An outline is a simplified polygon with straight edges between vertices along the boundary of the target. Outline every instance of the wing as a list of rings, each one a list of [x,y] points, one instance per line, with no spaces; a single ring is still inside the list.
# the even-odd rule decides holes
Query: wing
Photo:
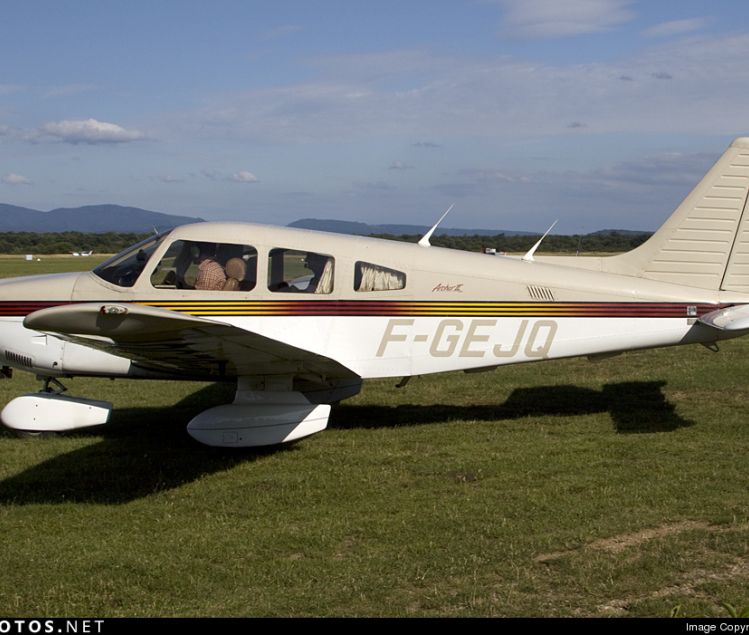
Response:
[[[217,377],[252,375],[310,375],[332,379],[359,377],[355,373],[333,359],[233,326],[200,317],[186,315],[168,310],[128,303],[107,304],[97,303],[81,303],[48,308],[29,314],[24,321],[26,328],[54,334],[71,341],[129,359],[143,367],[180,375]]]

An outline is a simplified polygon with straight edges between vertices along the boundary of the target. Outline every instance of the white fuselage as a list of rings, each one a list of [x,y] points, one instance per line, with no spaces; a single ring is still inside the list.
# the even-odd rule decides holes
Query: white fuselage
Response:
[[[79,375],[146,377],[201,377],[189,367],[171,371],[144,365],[67,337],[30,330],[22,326],[25,316],[54,305],[118,302],[140,305],[222,323],[335,360],[361,378],[417,375],[583,355],[599,355],[630,349],[712,341],[734,335],[703,327],[696,319],[722,305],[747,303],[746,295],[576,268],[545,262],[532,262],[394,242],[250,225],[206,224],[182,227],[168,237],[172,242],[205,236],[218,242],[231,240],[251,245],[256,254],[255,284],[251,290],[222,291],[175,288],[153,283],[158,263],[168,251],[168,239],[157,249],[135,282],[121,287],[91,273],[30,277],[0,282],[0,360],[2,364],[48,376]],[[278,292],[269,284],[273,275],[270,256],[277,245],[331,254],[336,264],[328,293]],[[403,289],[361,292],[354,278],[355,264],[361,259],[383,265],[387,271],[403,272]],[[253,375],[252,366],[234,370],[234,375]]]
[[[383,241],[247,225],[204,224],[180,228],[149,246],[150,256],[137,246],[88,273],[33,277],[0,282],[0,363],[49,378],[77,375],[169,379],[238,380],[234,403],[208,409],[189,422],[188,432],[203,443],[225,446],[248,446],[287,442],[324,429],[333,403],[358,393],[362,379],[420,375],[449,371],[490,369],[496,366],[578,356],[600,356],[627,350],[701,342],[706,344],[743,334],[746,330],[723,330],[699,321],[728,307],[749,304],[749,297],[736,291],[702,288],[627,275],[546,262],[535,262]],[[48,431],[99,425],[108,420],[111,404],[44,393],[18,396],[2,412],[4,424],[21,430]],[[190,266],[205,237],[223,251],[226,275],[218,276],[221,287],[203,288],[200,278],[190,279]]]
[[[716,335],[694,325],[694,318],[642,318],[624,317],[602,318],[558,317],[357,317],[335,316],[325,317],[220,318],[228,323],[313,352],[335,358],[362,378],[409,376],[586,355],[597,355],[631,349],[667,346],[690,342],[713,341]]]

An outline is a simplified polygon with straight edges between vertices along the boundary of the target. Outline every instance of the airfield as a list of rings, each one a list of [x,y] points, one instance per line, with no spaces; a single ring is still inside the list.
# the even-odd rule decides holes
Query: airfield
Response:
[[[245,451],[216,450],[193,442],[183,429],[194,413],[232,398],[232,386],[199,383],[82,379],[65,380],[72,394],[114,402],[113,422],[100,429],[54,437],[21,439],[4,429],[0,432],[0,606],[6,615],[189,616],[724,616],[749,604],[749,387],[749,339],[723,342],[717,354],[701,346],[633,352],[596,362],[580,359],[510,366],[486,373],[456,373],[415,378],[403,389],[392,380],[366,382],[362,394],[334,408],[329,430],[287,447]],[[9,276],[92,268],[101,258],[43,257],[39,263],[17,257],[0,259],[0,275]],[[33,376],[18,371],[0,383],[2,402],[38,387]]]

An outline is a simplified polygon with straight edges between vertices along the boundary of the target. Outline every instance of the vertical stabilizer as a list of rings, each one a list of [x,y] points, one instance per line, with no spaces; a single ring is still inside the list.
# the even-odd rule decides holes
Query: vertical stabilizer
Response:
[[[745,212],[749,187],[749,138],[737,138],[712,168],[657,232],[641,246],[625,254],[605,259],[604,270],[682,285],[714,290],[749,291],[749,216]]]

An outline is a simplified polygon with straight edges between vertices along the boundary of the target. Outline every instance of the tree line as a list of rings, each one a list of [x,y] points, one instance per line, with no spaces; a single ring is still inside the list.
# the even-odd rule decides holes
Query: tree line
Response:
[[[0,253],[11,254],[48,254],[90,251],[97,253],[115,253],[147,237],[150,233],[89,233],[68,231],[57,233],[7,232],[0,233]],[[644,232],[620,232],[613,231],[581,235],[548,235],[537,252],[569,253],[616,252],[629,251],[644,242],[651,234]],[[510,236],[499,234],[494,236],[465,235],[461,236],[433,236],[430,242],[436,246],[478,252],[491,247],[498,252],[526,252],[541,236]],[[416,243],[421,236],[403,235],[375,234],[374,237]]]
[[[57,233],[13,232],[0,232],[0,253],[11,254],[53,254],[92,251],[96,253],[117,253],[129,245],[137,242],[148,236],[149,233],[140,234],[134,233],[89,233],[70,231]]]

